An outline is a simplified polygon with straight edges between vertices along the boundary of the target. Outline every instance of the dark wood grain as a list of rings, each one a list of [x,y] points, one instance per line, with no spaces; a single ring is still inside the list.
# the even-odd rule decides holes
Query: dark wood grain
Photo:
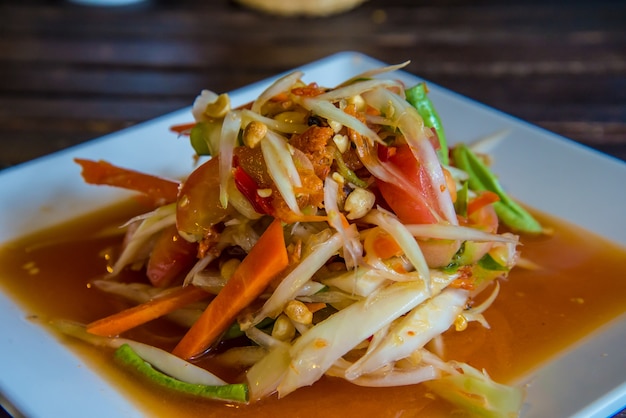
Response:
[[[356,50],[390,63],[412,60],[408,70],[440,85],[620,159],[626,161],[626,1],[534,1],[513,3],[495,0],[456,1],[448,0],[371,0],[351,12],[322,19],[294,18],[290,19],[261,15],[229,1],[147,0],[139,5],[122,7],[88,7],[57,0],[28,0],[20,1],[0,1],[0,169],[10,167],[187,106],[202,88],[227,91],[340,51]]]
[[[390,63],[412,59],[409,70],[431,81],[624,160],[626,156],[626,18],[626,8],[621,2],[534,2],[516,5],[495,1],[462,2],[456,1],[370,1],[353,11],[323,19],[289,19],[261,15],[226,1],[148,1],[136,6],[105,8],[81,6],[61,1],[30,1],[0,5],[0,167],[11,166],[152,118],[188,105],[199,89],[229,90],[342,50],[358,50]]]

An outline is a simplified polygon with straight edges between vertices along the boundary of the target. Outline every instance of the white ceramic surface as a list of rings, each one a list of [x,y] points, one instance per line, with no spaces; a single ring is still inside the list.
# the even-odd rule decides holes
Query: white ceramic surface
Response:
[[[496,161],[494,169],[513,196],[533,207],[577,224],[626,246],[626,194],[614,192],[623,189],[623,181],[626,177],[626,164],[429,83],[431,95],[444,122],[450,142],[468,142],[505,129],[509,135],[491,151]],[[72,162],[73,157],[101,159],[142,171],[180,178],[192,168],[192,151],[186,139],[178,139],[168,129],[169,125],[191,121],[190,108],[0,172],[0,243],[91,211],[127,195],[125,191],[84,185],[77,165]],[[26,313],[0,291],[0,394],[25,415],[31,417],[132,417],[142,415],[133,404],[87,367],[82,359],[62,345],[44,329],[25,320]],[[626,316],[622,316],[524,379],[529,385],[523,417],[604,417],[626,406],[626,351],[622,348],[626,333]],[[361,54],[346,51],[304,66],[305,79],[331,87],[356,74],[385,64]],[[265,80],[230,93],[234,104],[243,104],[258,95],[271,80]],[[410,86],[420,79],[407,73],[396,74]],[[206,86],[217,91],[220,86]]]

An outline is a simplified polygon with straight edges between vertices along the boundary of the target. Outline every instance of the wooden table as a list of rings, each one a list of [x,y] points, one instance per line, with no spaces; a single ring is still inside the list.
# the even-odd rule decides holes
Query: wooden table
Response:
[[[493,0],[371,0],[351,12],[321,19],[282,18],[257,14],[230,1],[148,0],[129,7],[89,7],[58,0],[28,0],[0,3],[0,169],[10,167],[187,106],[203,87],[224,92],[340,51],[359,51],[389,63],[412,60],[408,70],[431,81],[618,158],[626,161],[626,1],[532,1],[515,3]]]
[[[81,6],[63,1],[30,1],[0,4],[0,168],[9,167],[189,105],[202,87],[224,92],[339,51],[356,50],[390,63],[413,60],[408,70],[438,84],[619,158],[626,160],[626,3],[615,1],[539,1],[516,5],[501,1],[401,0],[372,0],[348,13],[323,19],[285,19],[260,15],[228,1],[146,1],[134,6],[105,8]]]

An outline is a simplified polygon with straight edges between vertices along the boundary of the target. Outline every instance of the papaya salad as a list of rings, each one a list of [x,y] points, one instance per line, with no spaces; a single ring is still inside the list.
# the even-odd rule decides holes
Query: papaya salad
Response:
[[[443,332],[462,332],[470,321],[489,327],[483,313],[498,296],[499,283],[519,261],[519,234],[539,234],[543,227],[505,192],[490,167],[489,157],[464,144],[448,145],[441,120],[428,95],[426,83],[407,86],[392,76],[407,63],[362,73],[332,88],[305,81],[299,70],[277,79],[249,104],[233,108],[229,95],[203,90],[192,105],[193,123],[171,127],[180,136],[188,136],[197,158],[196,168],[182,181],[171,180],[98,161],[76,159],[86,183],[132,189],[152,201],[155,209],[127,221],[121,250],[111,260],[107,274],[91,283],[98,291],[126,298],[132,306],[84,325],[58,319],[54,323],[58,330],[97,346],[113,347],[115,359],[169,389],[228,403],[247,404],[269,397],[284,397],[327,376],[362,386],[381,387],[423,384],[440,397],[481,416],[517,416],[523,401],[523,389],[496,382],[485,372],[463,362],[443,359]],[[184,330],[171,351],[124,337],[126,332],[163,316]],[[197,364],[214,355],[227,360],[240,378],[228,381]],[[120,279],[124,270],[142,271],[143,280],[134,282]]]

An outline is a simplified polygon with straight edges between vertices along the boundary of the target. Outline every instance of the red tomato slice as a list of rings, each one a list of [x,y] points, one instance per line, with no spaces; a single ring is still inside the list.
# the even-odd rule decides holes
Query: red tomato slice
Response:
[[[147,276],[154,287],[167,287],[184,272],[190,268],[195,263],[197,254],[197,244],[188,242],[179,235],[175,226],[173,226],[164,230],[156,241],[150,256],[147,267]]]
[[[394,164],[400,171],[406,175],[407,179],[423,192],[421,196],[416,196],[397,185],[378,180],[377,184],[383,197],[389,206],[403,223],[410,224],[424,224],[437,222],[437,219],[429,207],[435,207],[435,200],[428,196],[430,189],[428,179],[420,165],[413,155],[408,145],[401,145],[396,147],[395,152],[387,153],[387,164]]]
[[[180,191],[177,204],[176,221],[179,232],[188,239],[192,238],[198,241],[216,224],[222,221],[233,210],[231,204],[226,209],[221,206],[219,196],[220,192],[219,169],[219,159],[214,157],[194,170],[183,184]]]

